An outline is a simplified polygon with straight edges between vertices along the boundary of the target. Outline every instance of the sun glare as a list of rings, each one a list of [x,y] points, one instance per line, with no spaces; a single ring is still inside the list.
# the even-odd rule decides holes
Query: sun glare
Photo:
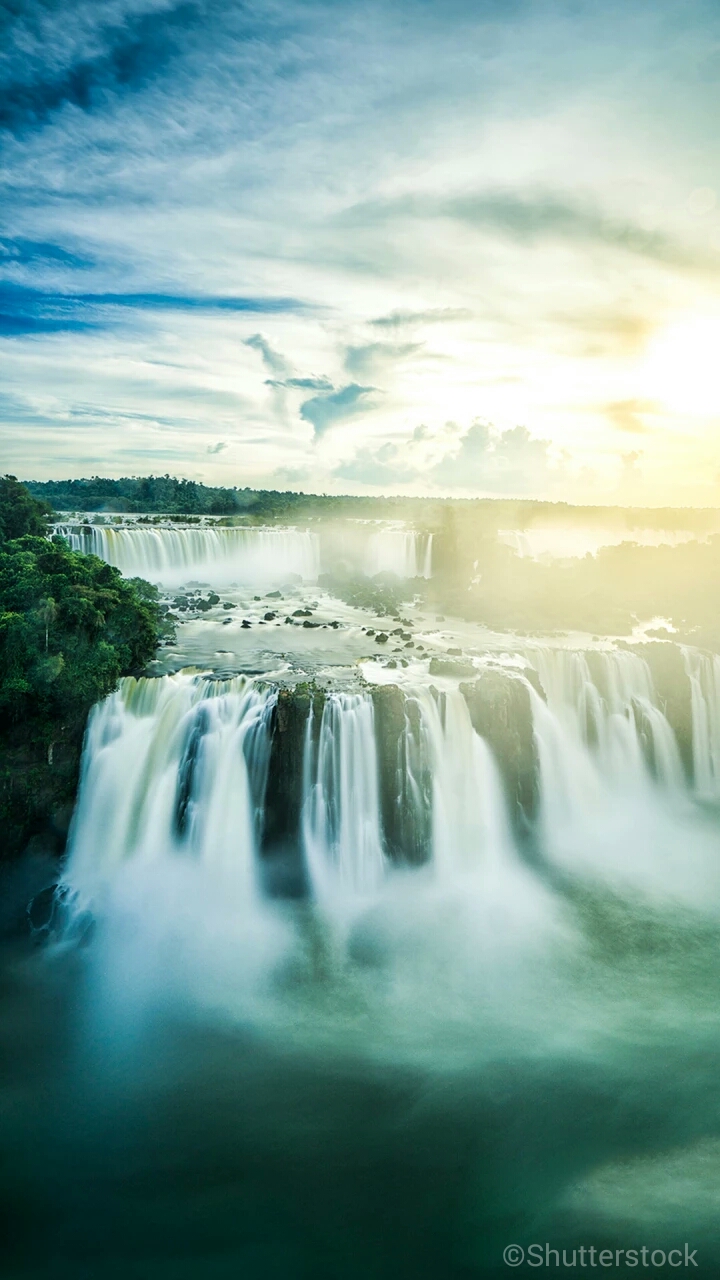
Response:
[[[720,413],[720,311],[690,314],[679,318],[661,331],[651,343],[642,367],[641,374],[644,394],[660,402],[674,413],[704,416]]]

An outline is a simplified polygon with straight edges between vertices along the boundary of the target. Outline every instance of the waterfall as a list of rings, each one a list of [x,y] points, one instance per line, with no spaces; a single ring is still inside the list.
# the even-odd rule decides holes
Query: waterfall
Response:
[[[429,579],[432,575],[432,535],[406,530],[388,527],[373,533],[368,542],[365,555],[365,572],[371,577],[382,572],[389,572],[401,579],[411,579],[419,577]]]
[[[718,887],[718,836],[692,803],[672,730],[659,707],[647,664],[639,655],[624,652],[590,653],[536,650],[527,655],[539,671],[547,703],[531,688],[540,777],[540,808],[538,838],[545,857],[574,878],[583,877],[609,884],[615,892],[632,891],[653,899],[676,898],[695,907],[714,897]],[[697,721],[698,698],[694,710],[696,743],[702,739],[702,723]]]
[[[432,861],[439,876],[446,879],[460,873],[503,863],[510,853],[512,844],[503,793],[497,767],[487,744],[473,729],[466,701],[458,689],[438,694],[427,688],[415,691],[429,753],[432,782]]]
[[[547,697],[547,707],[567,741],[568,760],[572,757],[571,772],[575,780],[591,771],[622,788],[644,787],[652,774],[662,786],[673,792],[679,792],[684,786],[682,764],[672,730],[658,704],[649,667],[638,654],[621,651],[583,653],[561,649],[528,650],[528,659],[537,670]],[[549,722],[538,707],[542,723]]]
[[[302,834],[310,881],[316,897],[321,901],[342,893],[367,894],[377,889],[385,870],[381,821],[373,703],[369,694],[331,693],[326,699],[316,740],[313,711],[309,715],[304,756],[304,796]]]
[[[125,678],[117,691],[93,709],[88,725],[79,793],[65,878],[83,902],[91,903],[126,862],[151,864],[168,857],[189,859],[206,866],[244,902],[256,896],[256,860],[259,820],[263,805],[269,755],[268,723],[274,695],[264,687],[240,677],[222,681],[182,673],[160,678]]]
[[[720,800],[720,657],[685,648],[683,654],[686,670],[691,684],[693,768],[696,792],[702,799]]]
[[[72,550],[95,554],[120,570],[127,577],[138,576],[151,581],[180,585],[194,578],[203,578],[215,586],[235,581],[247,584],[279,584],[293,576],[315,582],[319,572],[319,544],[317,535],[301,530],[281,528],[248,529],[205,526],[187,528],[129,525],[117,528],[94,525],[58,525],[55,530],[68,541]]]

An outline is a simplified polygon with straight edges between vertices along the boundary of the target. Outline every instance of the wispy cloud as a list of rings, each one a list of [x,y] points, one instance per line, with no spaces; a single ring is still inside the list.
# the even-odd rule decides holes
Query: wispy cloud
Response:
[[[274,314],[303,311],[303,304],[295,299],[162,294],[156,293],[69,293],[53,292],[0,280],[0,335],[10,336],[19,334],[50,333],[86,329],[108,325],[114,310],[145,312],[177,311],[182,312],[222,312]],[[254,345],[254,339],[247,339],[247,345]]]

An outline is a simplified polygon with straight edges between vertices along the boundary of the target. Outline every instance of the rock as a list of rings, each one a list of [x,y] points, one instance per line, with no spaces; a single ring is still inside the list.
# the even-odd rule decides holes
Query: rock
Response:
[[[516,832],[521,837],[526,835],[537,814],[539,793],[539,767],[533,727],[531,696],[526,683],[519,676],[503,670],[488,668],[471,683],[462,683],[460,689],[468,706],[473,726],[491,748],[503,781],[510,817]]]
[[[387,643],[388,639],[388,635],[382,632],[375,635],[375,639],[376,643],[382,644]]]
[[[210,592],[208,595],[208,603],[213,606],[219,603],[220,597],[214,592]]]
[[[252,624],[249,620],[245,619],[242,622],[242,629],[246,629],[251,628]]]
[[[264,621],[267,622],[275,620],[276,616],[276,613],[272,611],[269,611],[264,614]]]
[[[319,628],[321,624],[315,621],[311,621],[306,618],[303,622],[303,627],[309,629],[315,629]]]
[[[270,729],[271,745],[260,842],[263,876],[267,890],[275,896],[299,897],[307,893],[307,880],[301,843],[301,818],[303,799],[304,756],[309,715],[313,712],[313,743],[317,744],[325,693],[315,686],[304,684],[292,689],[279,690]]]
[[[298,618],[304,618],[312,616],[312,610],[307,608],[301,608],[294,611],[292,616]]]
[[[419,865],[427,861],[430,855],[432,781],[424,739],[420,727],[418,703],[405,697],[396,685],[373,686],[371,693],[374,708],[379,772],[381,809],[385,847],[389,857],[396,862]]]
[[[462,649],[458,647],[449,647],[447,650],[448,655],[453,656],[462,656]]]
[[[434,657],[430,659],[429,670],[430,674],[444,677],[468,679],[477,675],[477,670],[472,663],[455,659],[449,659]]]
[[[223,602],[223,609],[228,610],[233,610],[237,607],[236,604],[229,602]]]
[[[282,599],[282,594],[280,590],[275,590],[267,593],[266,598],[269,599]]]

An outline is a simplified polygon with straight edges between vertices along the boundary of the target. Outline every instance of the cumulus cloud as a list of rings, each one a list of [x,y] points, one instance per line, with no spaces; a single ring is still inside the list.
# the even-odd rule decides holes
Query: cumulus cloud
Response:
[[[300,417],[313,425],[316,439],[320,437],[333,426],[339,422],[366,412],[375,406],[370,397],[375,388],[352,383],[336,391],[315,396],[301,404]]]
[[[419,475],[417,468],[407,458],[407,454],[393,442],[387,442],[378,448],[364,447],[358,450],[353,457],[342,462],[334,469],[333,475],[342,479],[373,486],[384,487],[396,484],[407,484],[417,479]]]
[[[521,494],[531,492],[542,492],[562,474],[562,469],[553,465],[551,442],[547,439],[534,438],[523,425],[500,431],[481,421],[476,421],[461,438],[459,445],[452,448],[431,469],[429,475],[435,483],[447,488]]]

